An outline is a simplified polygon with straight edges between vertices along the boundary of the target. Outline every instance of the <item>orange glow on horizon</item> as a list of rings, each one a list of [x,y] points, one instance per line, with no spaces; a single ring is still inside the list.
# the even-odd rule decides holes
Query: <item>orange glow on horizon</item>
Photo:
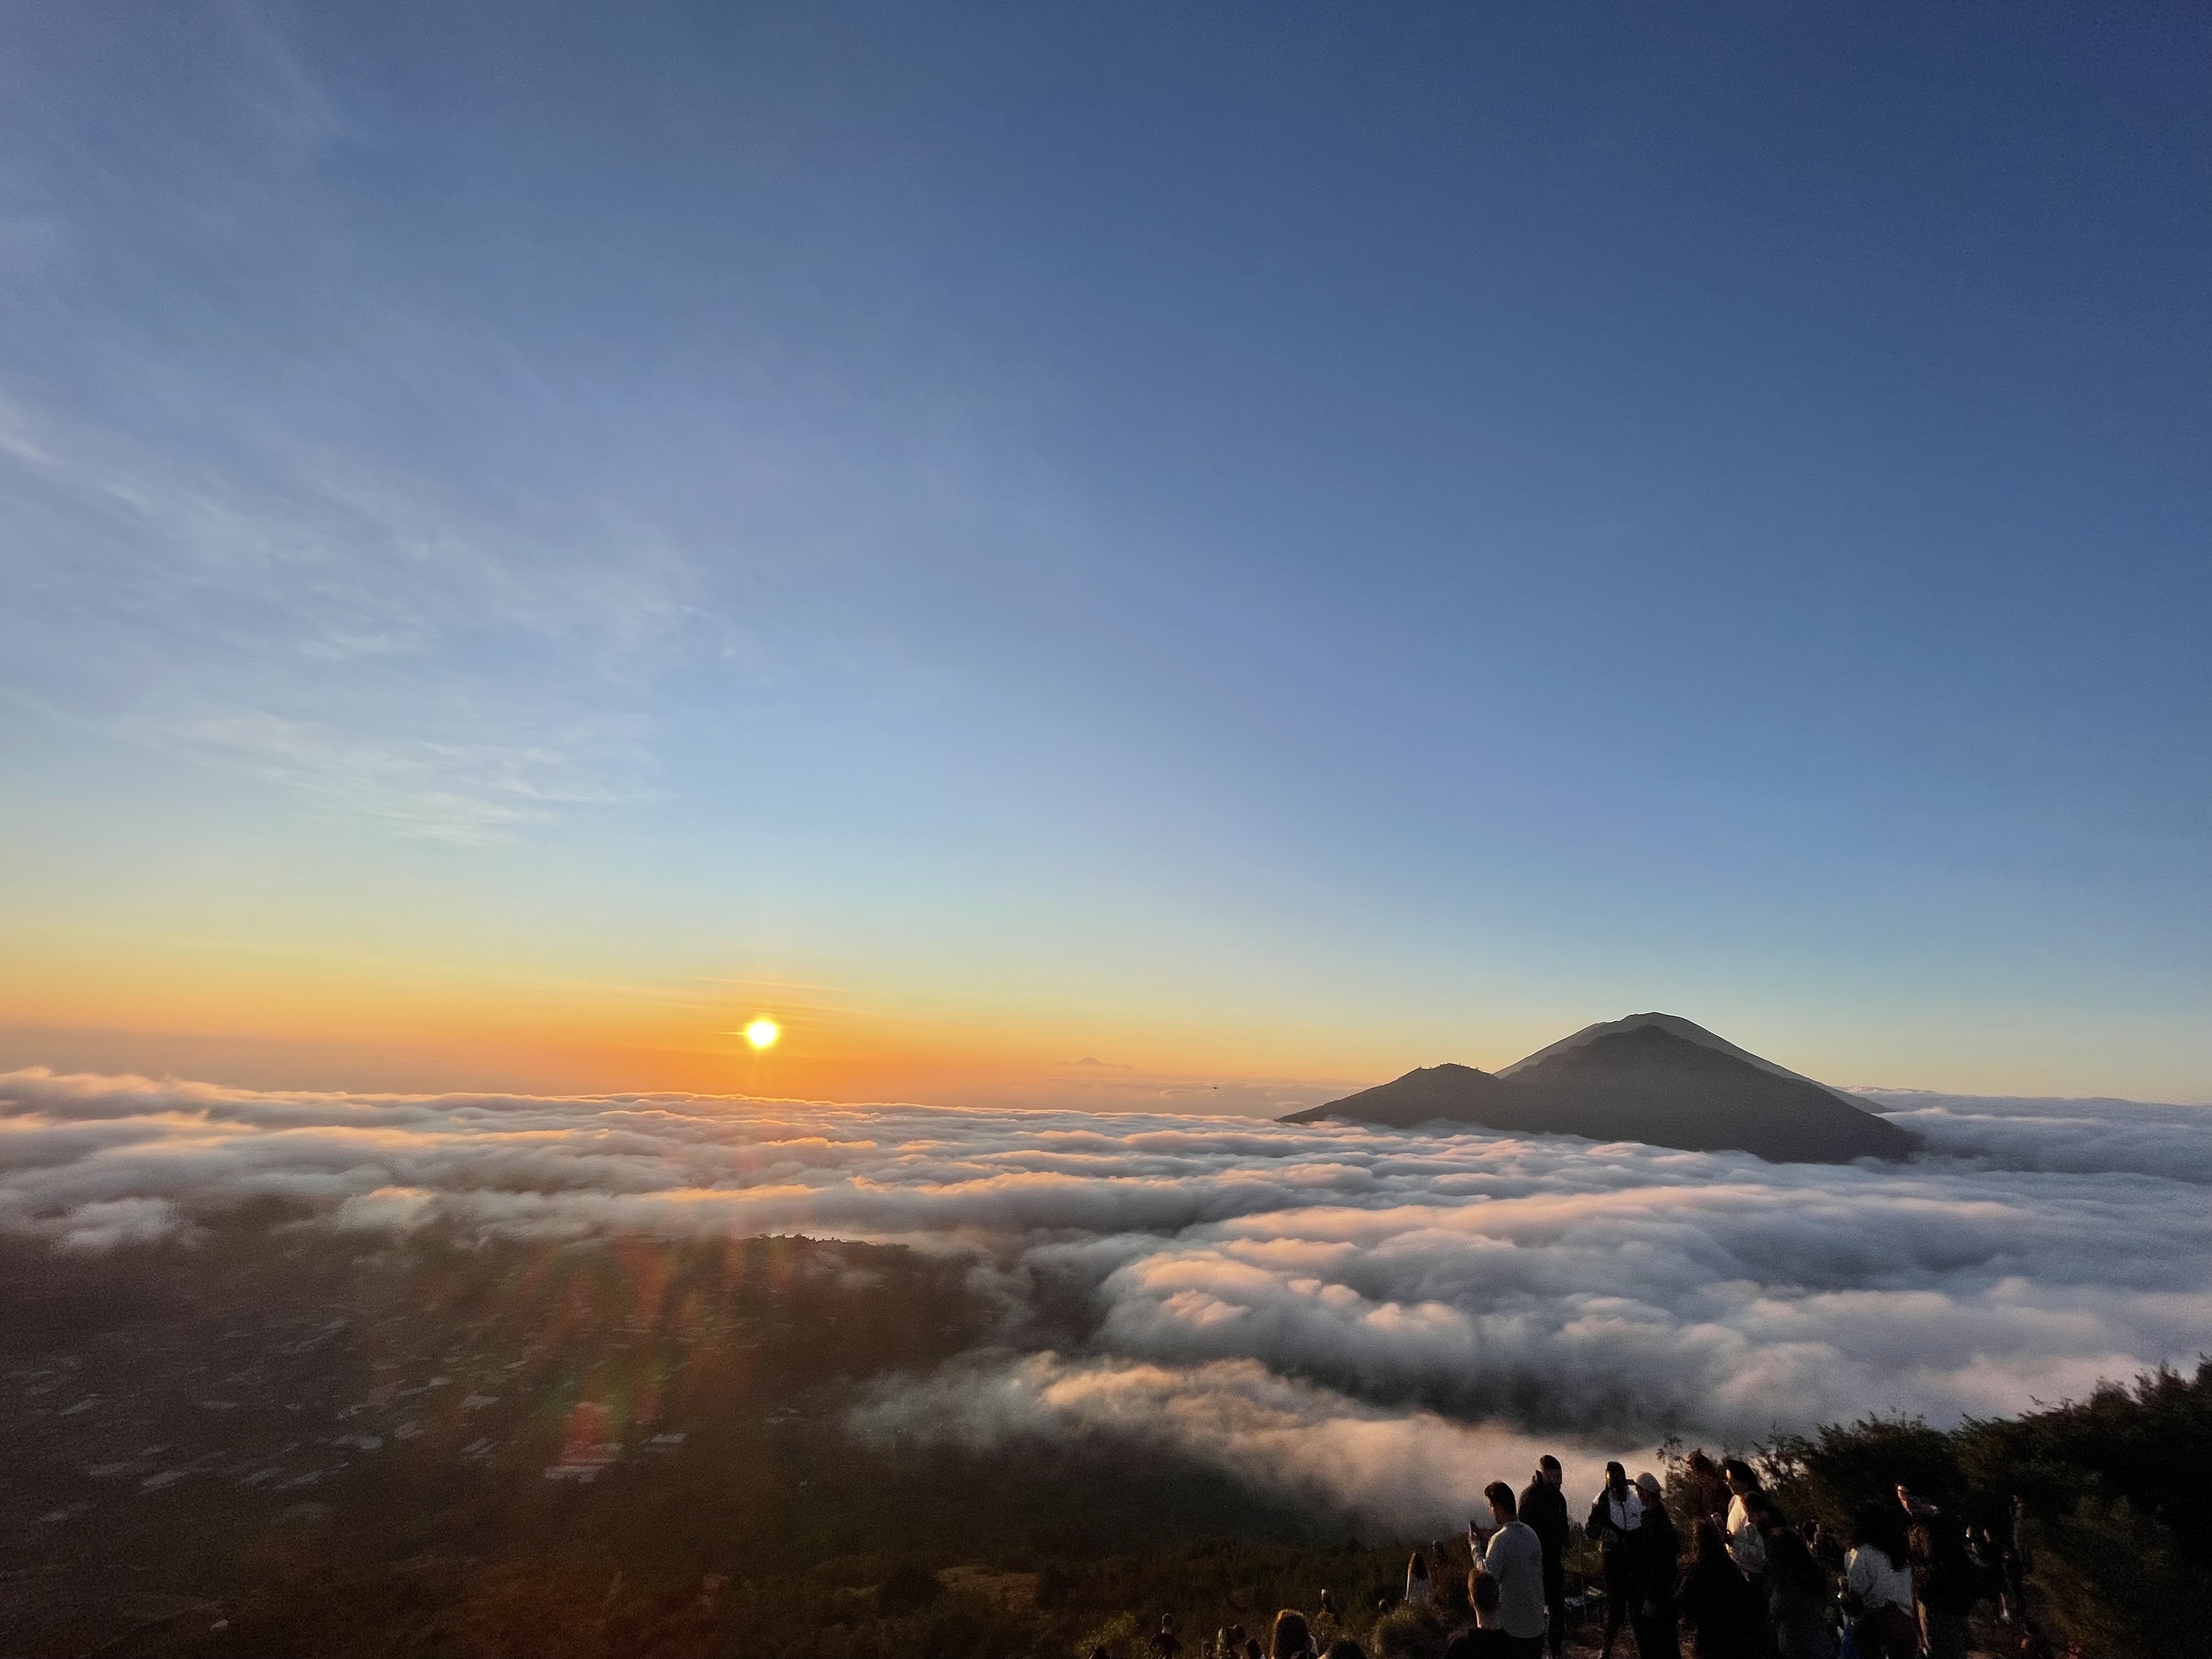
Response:
[[[411,958],[144,933],[119,936],[31,929],[0,951],[0,1071],[43,1064],[59,1071],[173,1076],[247,1088],[415,1093],[470,1091],[562,1095],[665,1091],[836,1101],[1173,1107],[1153,1084],[1205,1079],[1175,1099],[1200,1103],[1206,1084],[1300,1075],[1373,1080],[1378,1067],[1313,1052],[1312,1038],[1178,1008],[1164,1015],[1125,1008],[1103,1019],[1021,1000],[825,982],[831,976],[695,973],[630,979],[430,955]]]

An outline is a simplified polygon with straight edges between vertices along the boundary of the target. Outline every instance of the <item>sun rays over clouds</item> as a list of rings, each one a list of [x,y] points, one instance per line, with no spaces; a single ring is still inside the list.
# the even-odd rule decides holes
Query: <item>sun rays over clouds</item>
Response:
[[[1006,1306],[1001,1342],[942,1376],[879,1382],[857,1431],[985,1440],[1076,1430],[1144,1433],[1290,1488],[1317,1481],[1346,1505],[1386,1513],[1389,1492],[1419,1507],[1544,1434],[1564,1447],[1637,1443],[1670,1431],[1736,1441],[1877,1409],[1948,1420],[2083,1392],[2100,1378],[2195,1355],[2212,1318],[2212,1212],[2203,1109],[1911,1097],[1900,1115],[1935,1134],[1939,1153],[1909,1165],[1822,1167],[1581,1141],[1154,1115],[847,1107],[704,1097],[374,1097],[277,1093],[30,1071],[0,1077],[0,1225],[74,1251],[188,1239],[201,1218],[255,1198],[304,1204],[309,1224],[399,1235],[427,1224],[547,1238],[789,1232],[900,1242],[972,1256],[975,1282]]]

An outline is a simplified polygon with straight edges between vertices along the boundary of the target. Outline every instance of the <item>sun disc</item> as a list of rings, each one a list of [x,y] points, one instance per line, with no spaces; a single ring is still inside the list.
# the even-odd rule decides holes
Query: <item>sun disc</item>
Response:
[[[755,1050],[765,1050],[776,1043],[781,1035],[781,1027],[775,1021],[764,1017],[755,1019],[744,1028],[744,1036]]]

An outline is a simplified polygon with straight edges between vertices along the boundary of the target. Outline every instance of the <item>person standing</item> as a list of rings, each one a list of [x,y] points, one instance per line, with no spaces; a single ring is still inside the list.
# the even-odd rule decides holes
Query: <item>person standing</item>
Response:
[[[1724,1534],[1716,1522],[1705,1517],[1695,1523],[1693,1563],[1682,1578],[1680,1596],[1681,1621],[1691,1629],[1696,1659],[1754,1659],[1763,1645],[1764,1608],[1756,1605],[1745,1579],[1728,1553]]]
[[[1785,1528],[1768,1534],[1768,1622],[1776,1650],[1782,1659],[1837,1659],[1838,1642],[1828,1616],[1830,1580],[1799,1532]]]
[[[1606,1610],[1601,1659],[1609,1659],[1622,1622],[1632,1609],[1638,1586],[1638,1561],[1641,1540],[1637,1535],[1642,1523],[1643,1507],[1635,1488],[1629,1483],[1624,1466],[1613,1461],[1606,1465],[1607,1484],[1595,1500],[1585,1524],[1586,1534],[1601,1547],[1605,1583]]]
[[[2027,1518],[2026,1499],[2017,1494],[2013,1498],[2004,1536],[2000,1544],[2002,1581],[2002,1599],[2001,1606],[2007,1623],[2015,1631],[2027,1630],[2026,1582],[2029,1568],[2023,1524]]]
[[[1711,1516],[1717,1522],[1723,1518],[1731,1495],[1717,1465],[1701,1448],[1692,1450],[1683,1464],[1683,1474],[1692,1493],[1690,1510],[1693,1519]]]
[[[1965,1534],[1957,1522],[1935,1504],[1917,1497],[1900,1484],[1895,1492],[1910,1523],[1908,1543],[1915,1569],[1921,1644],[1929,1659],[1965,1659],[1968,1650],[1970,1614],[1979,1595],[1979,1576],[1968,1551]]]
[[[1408,1607],[1426,1607],[1432,1604],[1434,1598],[1433,1585],[1428,1565],[1423,1553],[1417,1549],[1412,1553],[1407,1566],[1404,1601]]]
[[[1482,1571],[1497,1584],[1498,1601],[1492,1613],[1476,1613],[1480,1628],[1503,1630],[1513,1641],[1515,1659],[1542,1659],[1547,1617],[1543,1598],[1542,1547],[1535,1533],[1517,1516],[1518,1501],[1513,1489],[1504,1481],[1495,1481],[1484,1491],[1495,1524],[1487,1531],[1470,1523],[1470,1545],[1479,1549]]]
[[[1916,1659],[1920,1646],[1914,1613],[1914,1589],[1902,1516],[1895,1507],[1875,1501],[1863,1504],[1856,1515],[1853,1530],[1857,1542],[1846,1557],[1845,1604],[1853,1619],[1850,1635],[1857,1659]]]
[[[1679,1555],[1679,1537],[1663,1499],[1662,1488],[1656,1475],[1647,1472],[1638,1475],[1636,1483],[1642,1507],[1637,1565],[1641,1581],[1630,1616],[1639,1659],[1680,1659],[1676,1600]]]
[[[1728,1554],[1753,1589],[1755,1600],[1763,1609],[1766,1601],[1766,1545],[1762,1526],[1762,1511],[1768,1508],[1756,1474],[1742,1459],[1729,1457],[1722,1462],[1722,1474],[1731,1495],[1726,1513],[1725,1525]]]
[[[1540,1458],[1534,1479],[1519,1497],[1519,1518],[1535,1533],[1543,1549],[1543,1589],[1547,1616],[1547,1644],[1553,1659],[1562,1659],[1565,1625],[1565,1553],[1569,1543],[1571,1522],[1563,1490],[1563,1471],[1559,1459],[1548,1454]]]

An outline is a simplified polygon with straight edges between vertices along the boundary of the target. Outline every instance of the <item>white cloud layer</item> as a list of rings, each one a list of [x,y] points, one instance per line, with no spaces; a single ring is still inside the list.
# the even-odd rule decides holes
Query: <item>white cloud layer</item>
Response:
[[[0,1226],[82,1251],[189,1233],[197,1214],[262,1194],[311,1201],[333,1226],[400,1231],[430,1222],[539,1237],[797,1231],[973,1252],[977,1279],[1018,1312],[1046,1285],[1087,1297],[1095,1324],[1077,1353],[987,1353],[876,1398],[860,1419],[871,1432],[932,1431],[969,1441],[1064,1428],[1136,1431],[1285,1487],[1316,1485],[1376,1514],[1467,1490],[1468,1472],[1522,1473],[1535,1433],[1577,1463],[1668,1431],[1733,1443],[1875,1410],[1921,1412],[1938,1421],[2022,1409],[2165,1361],[2191,1362],[2212,1330],[2212,1108],[1884,1095],[1877,1103],[1929,1136],[1936,1153],[1911,1165],[1822,1167],[1551,1137],[1434,1134],[1203,1117],[824,1105],[679,1096],[380,1097],[275,1093],[27,1071],[0,1076]]]
[[[1430,1412],[1376,1408],[1242,1359],[1179,1368],[1106,1356],[1073,1360],[1057,1354],[988,1352],[969,1357],[917,1383],[903,1380],[878,1386],[850,1420],[864,1437],[948,1439],[978,1449],[1073,1432],[1100,1432],[1139,1437],[1237,1476],[1253,1486],[1322,1503],[1382,1522],[1402,1535],[1455,1528],[1469,1518],[1470,1497],[1495,1478],[1524,1483],[1546,1452],[1560,1456],[1569,1492],[1596,1489],[1611,1452],[1552,1436],[1539,1437],[1494,1422],[1470,1425]]]

